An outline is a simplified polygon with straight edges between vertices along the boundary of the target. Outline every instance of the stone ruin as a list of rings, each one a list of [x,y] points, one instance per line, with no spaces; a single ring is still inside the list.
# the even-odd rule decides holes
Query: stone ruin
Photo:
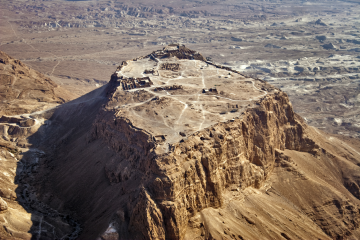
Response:
[[[139,78],[121,78],[117,80],[119,80],[119,84],[122,86],[123,90],[129,90],[137,88],[142,88],[149,87],[154,84],[153,83],[150,79],[149,77]]]
[[[213,93],[217,94],[218,92],[216,88],[212,88],[208,89],[204,89],[203,88],[202,93]]]
[[[180,70],[180,64],[176,63],[163,63],[162,65],[161,63],[160,70],[180,71],[178,70]]]
[[[149,57],[156,59],[164,58],[175,57],[179,59],[200,60],[205,61],[207,60],[199,53],[188,48],[183,45],[177,44],[171,44],[162,50],[161,50],[153,52]]]
[[[182,85],[173,85],[171,86],[157,87],[153,90],[156,91],[170,90],[174,90],[183,89]]]
[[[166,140],[166,136],[168,135],[157,135],[153,137],[154,141],[158,143],[164,142]]]
[[[144,70],[143,74],[152,74],[156,76],[160,76],[159,75],[158,71],[154,69],[149,69],[151,70],[145,69],[147,70]]]

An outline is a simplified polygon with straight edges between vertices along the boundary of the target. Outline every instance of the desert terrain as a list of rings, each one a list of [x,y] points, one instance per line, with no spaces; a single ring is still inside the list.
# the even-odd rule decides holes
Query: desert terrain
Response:
[[[0,0],[0,135],[0,239],[285,239],[360,239],[360,139],[359,103],[360,99],[359,1],[206,1],[65,1],[15,0],[11,2]]]
[[[2,116],[1,166],[2,170],[0,207],[1,237],[5,239],[245,239],[269,238],[306,239],[360,238],[359,166],[360,152],[358,139],[328,134],[306,124],[305,120],[295,113],[286,93],[262,80],[250,78],[238,71],[211,62],[198,52],[177,44],[171,44],[162,49],[121,63],[112,75],[109,83],[76,99],[49,109],[16,116]],[[23,125],[24,118],[30,119],[35,125]]]
[[[359,1],[241,1],[183,1],[179,3],[175,1],[130,1],[59,1],[1,1],[0,49],[52,78],[58,84],[63,85],[75,93],[82,94],[101,86],[108,82],[110,75],[121,61],[135,58],[157,49],[162,45],[173,43],[180,43],[197,50],[217,63],[229,66],[270,82],[288,93],[296,111],[306,118],[310,125],[323,129],[328,132],[358,137],[359,131],[358,103],[359,99],[359,28]]]

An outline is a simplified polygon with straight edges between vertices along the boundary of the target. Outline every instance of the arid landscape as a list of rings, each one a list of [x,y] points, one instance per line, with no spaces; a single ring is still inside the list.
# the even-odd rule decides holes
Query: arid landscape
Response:
[[[217,1],[142,1],[0,0],[0,239],[321,239],[360,239],[360,1],[296,1],[292,0],[246,1],[225,0]]]
[[[130,2],[112,1],[5,1],[1,2],[0,49],[37,70],[51,77],[55,82],[80,95],[108,83],[111,74],[120,62],[140,56],[171,43],[180,43],[198,51],[218,64],[226,65],[270,82],[288,93],[296,111],[306,118],[309,124],[330,132],[355,137],[359,137],[359,91],[360,39],[359,1],[275,1],[184,1],[180,3],[168,1],[134,1]]]

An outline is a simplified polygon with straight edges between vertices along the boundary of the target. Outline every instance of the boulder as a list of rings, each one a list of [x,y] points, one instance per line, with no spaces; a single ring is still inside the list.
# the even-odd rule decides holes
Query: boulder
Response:
[[[337,49],[337,48],[334,44],[330,43],[322,45],[323,48],[329,50],[333,49]]]
[[[320,19],[318,19],[315,23],[316,25],[327,26],[327,24],[326,24]]]
[[[323,35],[321,36],[316,36],[316,39],[322,42],[323,40],[324,42],[327,38],[327,37]]]
[[[263,47],[274,48],[280,48],[282,47],[272,44],[268,44]]]

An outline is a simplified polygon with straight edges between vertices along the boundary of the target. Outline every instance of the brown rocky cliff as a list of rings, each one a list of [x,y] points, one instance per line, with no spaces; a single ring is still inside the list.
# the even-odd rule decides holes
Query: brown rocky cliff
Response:
[[[286,94],[259,80],[247,80],[240,74],[241,83],[249,86],[258,96],[233,110],[225,116],[217,112],[221,117],[205,125],[210,127],[202,129],[207,115],[202,115],[204,121],[199,127],[185,133],[178,130],[172,132],[159,123],[152,105],[164,110],[166,119],[172,111],[180,112],[177,123],[187,107],[184,103],[171,105],[151,89],[145,90],[123,91],[119,88],[118,73],[114,73],[108,85],[93,91],[69,103],[65,103],[51,111],[44,125],[39,124],[35,133],[16,130],[37,122],[13,116],[0,118],[12,124],[1,130],[16,136],[33,134],[26,139],[33,149],[21,155],[26,171],[20,172],[17,196],[30,211],[35,210],[31,216],[37,218],[29,231],[34,236],[43,237],[45,233],[52,237],[67,236],[71,239],[95,239],[100,236],[104,239],[273,239],[342,239],[348,237],[360,237],[359,223],[360,155],[357,148],[308,126],[293,110]],[[175,56],[192,60],[197,53],[176,44],[154,52],[148,57],[157,62],[160,57]],[[38,209],[47,222],[54,222],[53,229],[63,229],[64,222],[67,227],[64,233],[51,232],[50,226],[40,225],[43,220],[38,213]],[[127,113],[137,109],[150,114],[132,116]],[[206,62],[210,67],[230,71],[229,69]],[[126,61],[119,69],[128,67],[131,61]],[[4,60],[6,69],[10,69],[9,60]],[[193,118],[192,122],[198,122],[200,118]],[[133,104],[133,110],[126,107]],[[38,226],[45,230],[41,233]],[[132,61],[141,61],[142,57]]]
[[[124,161],[119,163],[110,163],[106,168],[106,172],[111,182],[121,182],[134,177],[137,170],[142,173],[141,183],[148,191],[147,198],[153,203],[156,213],[145,215],[150,223],[152,214],[157,215],[160,209],[165,228],[165,238],[170,239],[181,239],[185,236],[188,220],[198,212],[209,207],[221,207],[224,201],[223,196],[224,191],[235,188],[243,190],[248,187],[260,188],[271,172],[274,166],[276,149],[288,149],[307,152],[319,147],[304,134],[306,126],[294,112],[285,93],[279,92],[259,101],[257,108],[249,109],[239,118],[229,122],[219,123],[212,127],[199,132],[189,137],[185,141],[173,145],[169,153],[158,156],[151,150],[155,144],[149,134],[139,129],[130,128],[131,124],[114,113],[110,114],[113,119],[100,114],[94,126],[93,137],[103,139],[116,151],[124,157]],[[131,214],[138,206],[143,197],[136,201],[137,197],[133,196],[134,201],[124,210],[129,212],[131,223],[137,215]],[[129,228],[130,232],[144,231],[144,229],[137,229],[133,223]],[[131,162],[131,170],[124,166],[124,162]],[[146,238],[152,238],[149,234]]]
[[[357,233],[359,219],[359,201],[356,197],[358,182],[357,170],[351,171],[360,161],[355,151],[346,152],[344,147],[339,146],[316,133],[313,128],[309,127],[293,111],[286,94],[280,91],[260,99],[254,107],[246,110],[243,114],[231,121],[219,123],[187,137],[177,143],[170,145],[168,153],[156,154],[157,143],[151,134],[135,126],[121,114],[121,109],[114,110],[114,102],[119,101],[110,88],[117,86],[110,84],[107,88],[99,89],[94,96],[85,96],[76,103],[66,104],[55,111],[51,119],[52,125],[39,132],[43,139],[41,144],[46,152],[55,151],[42,161],[35,182],[40,200],[54,209],[71,213],[81,224],[83,228],[80,239],[91,239],[103,234],[110,225],[115,229],[104,235],[122,239],[216,239],[232,235],[237,239],[280,238],[284,236],[299,236],[295,239],[340,238]],[[326,197],[322,196],[322,189],[327,189]]]
[[[147,239],[165,239],[165,230],[164,225],[163,216],[160,210],[144,188],[140,192],[137,203],[131,214],[131,219],[129,225],[129,231],[136,232],[140,231],[142,235],[140,238],[143,236]]]

